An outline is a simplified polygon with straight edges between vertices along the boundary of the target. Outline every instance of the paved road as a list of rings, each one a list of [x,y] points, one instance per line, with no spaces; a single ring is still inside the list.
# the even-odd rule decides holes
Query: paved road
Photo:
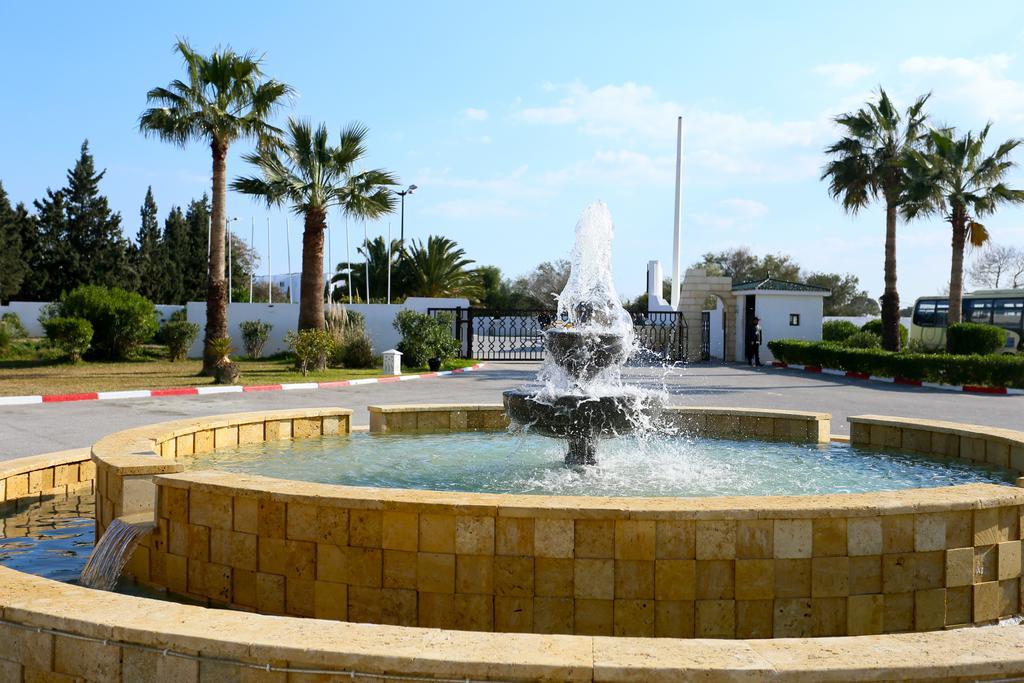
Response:
[[[378,403],[500,402],[502,390],[531,381],[538,365],[534,363],[491,363],[482,371],[439,378],[321,390],[157,398],[128,401],[95,401],[0,407],[0,460],[57,450],[87,446],[103,435],[133,426],[192,416],[276,408],[340,406],[354,409],[354,424],[368,423],[367,405]],[[847,416],[872,413],[980,423],[991,426],[1024,428],[1024,396],[986,396],[907,387],[778,369],[755,370],[739,365],[716,365],[667,370],[628,370],[627,375],[641,384],[667,387],[672,404],[799,409],[832,412],[834,433],[848,433]]]

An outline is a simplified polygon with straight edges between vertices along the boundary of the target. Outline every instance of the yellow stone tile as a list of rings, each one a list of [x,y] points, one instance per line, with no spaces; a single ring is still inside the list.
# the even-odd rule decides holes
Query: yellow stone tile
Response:
[[[418,561],[417,552],[393,550],[384,550],[382,554],[383,566],[382,584],[384,588],[395,589],[408,589],[415,590],[417,586],[417,567]]]
[[[189,456],[195,454],[195,437],[193,433],[176,437],[176,457],[181,458],[185,456]]]
[[[695,604],[695,636],[699,638],[734,638],[736,633],[735,612],[735,600],[697,600]]]
[[[945,513],[946,538],[946,548],[961,548],[973,545],[973,512],[970,510],[959,510]]]
[[[773,520],[738,520],[737,527],[736,558],[741,559],[769,559],[773,557]]]
[[[261,498],[258,502],[257,518],[258,522],[258,533],[261,538],[273,538],[282,539],[286,537],[286,504],[282,502]]]
[[[385,511],[382,516],[382,549],[409,551],[414,552],[418,550],[418,542],[419,522],[417,513]]]
[[[352,622],[373,623],[380,623],[382,608],[382,589],[376,587],[360,586],[349,586],[347,590],[347,620]],[[450,627],[450,621],[443,624],[443,627]],[[423,594],[426,595],[437,595],[435,594]]]
[[[736,637],[741,639],[760,638],[768,638],[772,637],[773,617],[773,600],[736,600]]]
[[[347,619],[347,585],[323,581],[316,581],[314,587],[314,617],[318,619],[327,619],[343,621]]]
[[[848,551],[847,526],[847,520],[843,518],[820,518],[812,520],[812,553],[814,557],[831,556],[846,556]]]
[[[1015,541],[1009,541],[998,544],[998,580],[1003,581],[1010,579],[1015,579],[1021,577],[1021,542],[1017,540]]]
[[[574,602],[574,631],[577,635],[610,636],[613,632],[613,599],[581,599],[577,598]]]
[[[977,546],[992,545],[1000,542],[999,523],[999,511],[995,508],[974,510],[973,528],[974,530],[974,538],[973,545]]]
[[[615,520],[614,531],[614,551],[616,560],[654,560],[656,556],[656,522],[651,520]]]
[[[811,598],[787,598],[785,599],[776,599],[774,603],[773,620],[773,637],[777,638],[790,637],[811,637],[813,633],[813,612]]]
[[[657,600],[692,601],[696,598],[696,560],[657,560],[655,564],[655,592]]]
[[[885,595],[884,607],[885,611],[884,620],[885,632],[894,633],[912,631],[914,627],[915,596],[913,592],[906,593],[889,593]]]
[[[1021,539],[1019,524],[1019,520],[1021,508],[1017,506],[999,507],[999,542]]]
[[[884,617],[885,613],[884,596],[879,594],[871,595],[852,595],[847,600],[847,634],[853,636],[882,634],[884,629]]]
[[[970,624],[972,620],[973,586],[963,586],[954,588],[947,588],[946,595],[946,625],[963,625]]]
[[[973,623],[983,623],[998,619],[1000,610],[1000,595],[999,582],[995,581],[978,583],[973,586]]]
[[[944,587],[945,551],[939,550],[927,552],[915,553],[915,590],[930,590]]]
[[[750,560],[737,560],[735,567],[735,595],[737,600],[744,601],[770,600],[774,597],[775,579],[775,561],[770,559],[752,559]],[[770,625],[770,609],[768,622]]]
[[[443,593],[455,593],[455,555],[450,554],[419,552],[417,556],[417,588],[420,592]]]
[[[191,490],[189,498],[189,523],[224,529],[233,529],[233,500],[231,496],[196,490]]]
[[[946,515],[939,513],[933,514],[921,514],[915,516],[914,525],[914,550],[918,552],[942,550],[946,549]]]
[[[696,560],[696,596],[698,600],[721,600],[734,598],[735,590],[735,561],[729,560]]]
[[[986,444],[984,439],[971,437],[965,435],[960,437],[960,457],[966,459],[981,462],[985,462],[986,448]]]
[[[811,558],[804,559],[775,559],[775,598],[810,598],[811,592]]]
[[[915,557],[911,552],[903,554],[890,554],[882,556],[883,584],[883,592],[887,594],[894,593],[906,593],[911,592],[916,588]]]
[[[454,628],[459,630],[489,632],[494,629],[494,597],[487,595],[473,595],[456,594],[454,598]],[[411,603],[415,613],[416,597],[414,592],[411,597]]]
[[[998,467],[1007,468],[1010,466],[1010,449],[1009,444],[990,439],[986,440],[985,461]]]
[[[974,549],[974,582],[977,583],[985,581],[994,581],[998,579],[998,547],[995,545],[979,547]]]
[[[574,537],[576,558],[613,558],[615,550],[615,525],[613,520],[602,520],[576,519],[575,524]]]
[[[656,559],[673,559],[682,560],[695,558],[695,522],[690,520],[659,520],[656,524]]]
[[[348,546],[349,532],[349,509],[324,506],[317,506],[317,523],[318,535],[317,542],[322,543],[328,543],[340,546]]]
[[[455,553],[455,516],[446,514],[429,514],[425,513],[420,515],[419,545],[421,551],[436,553]]]
[[[534,597],[534,557],[504,556],[494,556],[494,587],[495,595],[501,596]]]
[[[809,558],[812,554],[812,524],[810,519],[796,519],[794,520],[774,520],[773,536],[774,544],[774,557],[781,559]]]
[[[265,614],[285,614],[285,577],[275,574],[268,574],[260,572],[256,574],[256,599],[259,612]]]
[[[540,518],[535,520],[534,535],[534,552],[537,557],[562,558],[572,558],[574,551],[574,521],[570,519],[548,519]]]
[[[254,498],[235,496],[233,504],[234,515],[233,520],[233,529],[236,531],[254,534],[258,532],[258,501]]]
[[[614,594],[616,599],[641,599],[650,600],[654,598],[655,588],[655,562],[651,560],[615,560],[615,590]],[[652,630],[653,628],[653,610],[652,612]]]
[[[614,598],[614,561],[610,559],[584,559],[576,558],[574,562],[574,596],[578,599],[593,599],[610,600]]]
[[[566,597],[535,597],[534,602],[534,632],[542,634],[573,634],[574,602],[572,598]]]
[[[932,441],[931,452],[936,455],[952,458],[956,458],[960,457],[960,435],[941,432],[932,432]]]
[[[383,516],[380,510],[370,510],[354,509],[349,511],[349,545],[372,548],[380,548],[382,540],[382,528]]]
[[[460,555],[456,555],[456,592],[470,594],[494,594],[494,557],[490,555]]]
[[[347,418],[336,416],[324,416],[322,419],[322,432],[324,436],[336,436],[340,433],[345,433],[344,424]]]
[[[214,432],[214,448],[221,448],[230,447],[238,445],[238,438],[239,434],[237,426],[227,426],[218,428]]]
[[[701,560],[709,559],[724,560],[734,559],[736,555],[737,535],[736,520],[697,520],[696,525],[696,559]]]
[[[820,598],[845,597],[849,594],[849,557],[815,557],[812,561],[812,598]]]
[[[456,520],[455,537],[455,550],[457,554],[486,555],[495,554],[495,518],[488,516],[458,516]]]
[[[257,423],[243,424],[238,426],[238,443],[242,445],[260,443],[264,441],[264,422],[258,422]]]
[[[655,616],[654,601],[650,599],[614,599],[614,618],[613,635],[624,637],[653,637],[655,633]]]
[[[910,553],[914,551],[914,515],[908,514],[904,515],[887,515],[882,518],[882,554]]]
[[[574,560],[570,558],[550,558],[536,557],[534,563],[535,581],[535,592],[536,596],[555,597],[572,597],[574,593]],[[620,569],[617,562],[616,571]]]
[[[694,636],[695,622],[695,601],[658,600],[655,604],[655,637],[684,638],[690,638]]]
[[[209,452],[214,449],[214,432],[211,430],[199,430],[194,435],[194,454],[201,454]]]
[[[161,497],[160,515],[165,517],[174,522],[185,523],[188,521],[189,508],[189,493],[187,489],[179,489],[171,487],[160,487]]]
[[[254,571],[235,569],[232,574],[232,598],[233,604],[256,609],[258,606],[257,591],[257,573]]]
[[[290,577],[286,579],[286,614],[305,617],[313,617],[315,613],[315,581]]]
[[[830,637],[846,635],[847,626],[847,597],[817,597],[812,599],[812,628],[815,637]]]
[[[186,554],[189,559],[205,562],[209,561],[210,545],[210,528],[193,524],[188,526],[187,552]]]
[[[286,507],[286,537],[293,540],[318,541],[318,530],[316,517],[318,508],[314,505],[299,503],[288,503]]]
[[[503,596],[494,597],[494,618],[495,630],[505,632],[531,633],[533,629],[533,597]]]
[[[849,565],[850,569],[849,587],[851,595],[882,593],[882,580],[881,555],[872,556],[861,556],[851,557]]]
[[[1000,617],[1006,617],[1018,615],[1020,612],[1020,582],[1017,578],[999,582],[1000,596]]]
[[[533,518],[507,517],[498,517],[495,522],[494,539],[495,554],[513,556],[532,556],[534,549],[534,522]]]
[[[54,469],[51,467],[33,471],[29,473],[29,493],[37,493],[50,490],[54,487]]]
[[[397,588],[383,588],[381,592],[381,624],[389,624],[395,626],[417,626],[420,617],[416,591]]]
[[[322,423],[321,418],[317,417],[311,418],[297,418],[292,420],[292,438],[299,439],[305,439],[318,437],[322,435]]]
[[[915,593],[915,615],[914,622],[916,631],[925,631],[941,629],[946,625],[946,591],[943,587],[929,590],[920,590]]]

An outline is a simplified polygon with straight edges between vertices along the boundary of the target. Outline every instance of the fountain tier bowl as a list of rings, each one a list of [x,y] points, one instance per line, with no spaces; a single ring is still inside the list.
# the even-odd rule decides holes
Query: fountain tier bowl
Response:
[[[503,396],[505,410],[514,424],[528,428],[532,432],[550,437],[570,439],[587,437],[591,438],[630,434],[635,431],[639,421],[656,418],[662,411],[661,397],[651,394],[632,392],[601,396],[590,396],[579,394],[566,394],[545,398],[534,391],[516,389],[504,391]]]
[[[589,381],[608,368],[621,363],[626,358],[624,336],[619,333],[590,331],[571,328],[552,328],[544,332],[545,349],[557,365],[563,368],[573,377]]]

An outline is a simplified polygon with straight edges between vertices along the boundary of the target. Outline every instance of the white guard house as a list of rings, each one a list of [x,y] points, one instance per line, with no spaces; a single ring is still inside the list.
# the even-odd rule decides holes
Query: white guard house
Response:
[[[763,344],[760,350],[761,362],[771,362],[774,358],[766,343],[774,339],[795,339],[819,342],[822,338],[823,300],[832,293],[828,289],[811,285],[767,277],[763,279],[734,284],[731,291],[736,298],[735,329],[735,361],[746,362],[746,342],[753,334],[753,317],[759,318],[762,330]]]

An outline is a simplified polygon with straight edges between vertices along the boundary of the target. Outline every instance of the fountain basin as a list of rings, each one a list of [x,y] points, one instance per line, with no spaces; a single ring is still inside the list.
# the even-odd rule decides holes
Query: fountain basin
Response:
[[[608,368],[621,363],[625,360],[626,350],[622,335],[617,333],[582,330],[571,328],[550,328],[544,332],[545,349],[557,365],[566,370],[570,376],[588,381],[592,380]]]

